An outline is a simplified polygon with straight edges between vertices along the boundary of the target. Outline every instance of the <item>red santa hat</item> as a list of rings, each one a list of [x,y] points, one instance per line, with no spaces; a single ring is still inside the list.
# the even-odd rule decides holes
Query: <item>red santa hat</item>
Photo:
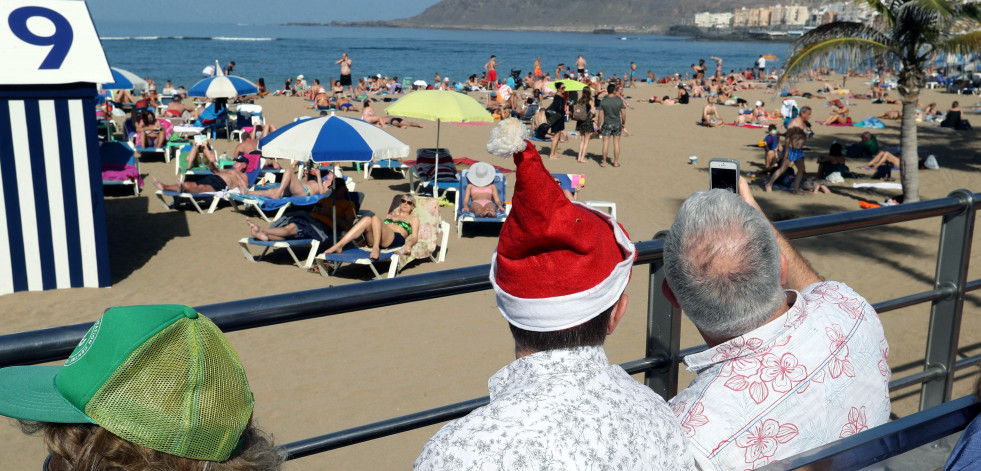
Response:
[[[492,131],[487,147],[490,153],[503,156],[513,155],[517,168],[512,208],[504,225],[491,264],[490,280],[497,295],[497,307],[511,324],[524,330],[544,332],[568,329],[585,323],[613,305],[623,292],[629,280],[637,250],[623,228],[607,213],[567,199],[543,164],[541,157],[533,145],[524,139],[525,129],[517,119],[505,120]]]

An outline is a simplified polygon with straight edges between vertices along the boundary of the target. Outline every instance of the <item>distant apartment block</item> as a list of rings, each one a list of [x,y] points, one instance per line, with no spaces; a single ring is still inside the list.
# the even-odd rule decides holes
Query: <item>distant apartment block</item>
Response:
[[[733,19],[733,13],[711,13],[705,12],[695,14],[694,18],[694,22],[696,26],[707,28],[728,28],[731,26]]]

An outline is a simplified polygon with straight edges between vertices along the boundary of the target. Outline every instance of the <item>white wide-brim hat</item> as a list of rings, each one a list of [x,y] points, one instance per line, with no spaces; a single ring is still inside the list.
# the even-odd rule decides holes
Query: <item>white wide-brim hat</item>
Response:
[[[467,178],[470,183],[478,187],[488,186],[494,182],[496,170],[491,164],[484,162],[478,162],[470,167]]]

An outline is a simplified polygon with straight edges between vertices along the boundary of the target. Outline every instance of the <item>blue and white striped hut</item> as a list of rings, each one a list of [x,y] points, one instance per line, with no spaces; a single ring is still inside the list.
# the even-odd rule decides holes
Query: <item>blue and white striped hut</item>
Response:
[[[0,70],[0,295],[18,291],[31,291],[77,287],[106,287],[110,285],[105,216],[95,114],[96,83],[111,82],[111,72],[85,2],[49,0],[4,0],[0,5],[0,40],[4,53],[4,65]]]

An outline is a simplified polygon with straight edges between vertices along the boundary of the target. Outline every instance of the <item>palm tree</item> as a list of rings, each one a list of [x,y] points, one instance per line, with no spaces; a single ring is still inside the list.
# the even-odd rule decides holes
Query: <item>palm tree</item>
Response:
[[[860,0],[876,13],[869,23],[845,22],[834,22],[820,26],[802,35],[791,47],[791,57],[787,60],[786,71],[780,82],[792,74],[818,64],[826,63],[832,58],[853,64],[867,63],[874,66],[884,63],[899,66],[897,83],[903,106],[901,134],[901,178],[904,202],[918,201],[918,173],[916,109],[921,89],[925,84],[925,68],[936,54],[949,53],[969,53],[981,51],[981,9],[977,4],[962,0],[960,4],[945,0]]]

